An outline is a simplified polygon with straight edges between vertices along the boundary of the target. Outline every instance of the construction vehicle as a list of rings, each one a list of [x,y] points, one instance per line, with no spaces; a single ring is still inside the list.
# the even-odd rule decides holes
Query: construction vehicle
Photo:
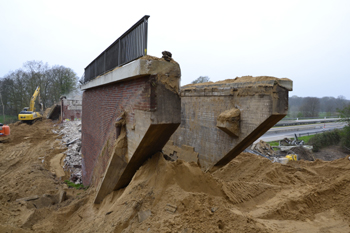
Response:
[[[19,113],[18,118],[21,121],[30,124],[39,119],[42,119],[42,113],[36,112],[35,111],[35,101],[40,92],[40,87],[38,86],[35,91],[30,101],[30,107],[24,107],[24,109]],[[43,111],[43,107],[42,103],[40,103],[41,107],[41,112]],[[39,103],[40,101],[40,96],[39,98]]]
[[[7,125],[3,125],[5,124],[0,123],[0,142],[4,142],[9,140],[10,134],[10,127]]]

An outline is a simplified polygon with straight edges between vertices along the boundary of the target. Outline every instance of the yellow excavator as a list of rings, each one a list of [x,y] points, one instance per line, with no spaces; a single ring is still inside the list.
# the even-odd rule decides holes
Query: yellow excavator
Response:
[[[35,111],[35,101],[40,92],[40,87],[38,86],[35,91],[30,101],[30,107],[24,107],[24,109],[19,113],[18,118],[21,121],[30,124],[39,119],[42,119],[42,113],[36,112]],[[40,103],[41,107],[41,111],[43,111],[43,107],[42,103]],[[39,98],[39,103],[40,101],[40,96]]]

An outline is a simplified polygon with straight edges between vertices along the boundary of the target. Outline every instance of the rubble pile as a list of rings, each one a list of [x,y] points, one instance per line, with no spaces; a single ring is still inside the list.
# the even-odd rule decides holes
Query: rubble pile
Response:
[[[279,146],[287,146],[300,145],[304,145],[304,141],[302,139],[301,141],[297,139],[299,138],[295,135],[295,139],[293,140],[287,138],[283,138],[285,139],[279,141]]]
[[[253,150],[270,157],[272,157],[276,155],[275,152],[271,146],[267,143],[261,140],[259,142],[251,146],[251,150]]]
[[[70,181],[76,184],[82,184],[81,163],[82,165],[81,150],[81,121],[67,121],[62,123],[59,131],[52,131],[57,134],[62,135],[61,144],[66,147],[68,147],[67,151],[63,153],[67,155],[64,160],[64,167],[63,167],[65,171],[69,171],[71,175],[70,177]]]

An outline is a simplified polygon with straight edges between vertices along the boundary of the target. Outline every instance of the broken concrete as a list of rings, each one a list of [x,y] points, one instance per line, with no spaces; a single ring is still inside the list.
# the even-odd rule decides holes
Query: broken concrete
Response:
[[[232,136],[237,137],[239,136],[240,132],[240,110],[236,108],[232,108],[234,109],[227,110],[223,112],[218,116],[217,121],[217,127],[224,131],[226,133]]]
[[[198,163],[205,172],[215,166],[221,166],[226,164],[250,145],[287,114],[288,106],[288,92],[292,90],[292,81],[288,79],[280,79],[273,77],[257,77],[245,76],[245,77],[222,81],[214,83],[210,82],[184,86],[181,90],[181,125],[171,138],[174,143],[174,146],[181,147],[185,145],[192,147],[198,153]]]
[[[179,65],[175,62],[166,62],[165,60],[150,56],[146,56],[141,58],[116,69],[96,78],[85,84],[81,86],[81,90],[85,90],[89,89],[94,88],[108,84],[115,83],[119,81],[124,81],[128,79],[140,77],[142,76],[157,75],[157,77],[162,83],[168,87],[171,87],[175,91],[179,91],[179,84],[178,80],[181,75],[181,70],[180,72]],[[175,81],[172,84],[168,81],[173,81],[171,80]],[[166,80],[162,80],[164,76]],[[173,68],[178,67],[175,69]]]
[[[180,114],[181,108],[179,90],[181,72],[178,64],[174,61],[168,62],[164,60],[147,56],[97,78],[83,85],[83,111],[89,112],[89,114],[84,113],[82,120],[83,137],[82,141],[83,159],[83,179],[84,185],[91,184],[97,186],[97,193],[94,203],[100,203],[104,197],[114,190],[124,187],[128,184],[139,167],[151,156],[162,149],[180,123]],[[99,116],[103,121],[96,120]],[[122,118],[124,123],[118,123]],[[107,100],[104,96],[110,96]]]
[[[271,156],[272,157],[276,155],[276,154],[272,147],[267,143],[261,140],[259,142],[252,145],[250,149],[258,152],[267,156]]]
[[[81,121],[69,121],[63,122],[60,126],[60,130],[53,130],[53,132],[57,134],[62,135],[62,139],[60,140],[62,148],[68,148],[63,154],[65,155],[64,160],[62,154],[58,154],[52,159],[51,163],[62,164],[54,161],[56,160],[63,161],[62,172],[60,168],[56,168],[54,172],[57,177],[61,177],[65,176],[64,171],[68,171],[71,175],[70,177],[70,181],[76,184],[82,184],[82,175],[81,170],[82,166],[81,145],[82,147],[81,138]]]

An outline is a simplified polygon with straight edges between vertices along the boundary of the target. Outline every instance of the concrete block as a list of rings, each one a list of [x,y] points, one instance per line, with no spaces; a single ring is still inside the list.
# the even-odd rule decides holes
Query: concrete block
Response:
[[[236,108],[232,108],[234,109],[227,110],[220,114],[217,119],[217,127],[219,128],[229,135],[234,137],[238,137],[240,133],[240,110]]]
[[[181,125],[171,138],[175,146],[180,147],[186,145],[194,148],[195,152],[199,153],[198,158],[198,162],[203,170],[207,171],[214,166],[223,166],[233,159],[262,135],[286,115],[288,110],[288,91],[292,90],[292,81],[288,79],[280,79],[273,77],[263,76],[259,77],[245,76],[244,77],[212,83],[204,83],[184,86],[181,90]]]
[[[61,106],[57,104],[54,104],[51,108],[46,117],[49,119],[55,120],[59,119],[61,112]]]

